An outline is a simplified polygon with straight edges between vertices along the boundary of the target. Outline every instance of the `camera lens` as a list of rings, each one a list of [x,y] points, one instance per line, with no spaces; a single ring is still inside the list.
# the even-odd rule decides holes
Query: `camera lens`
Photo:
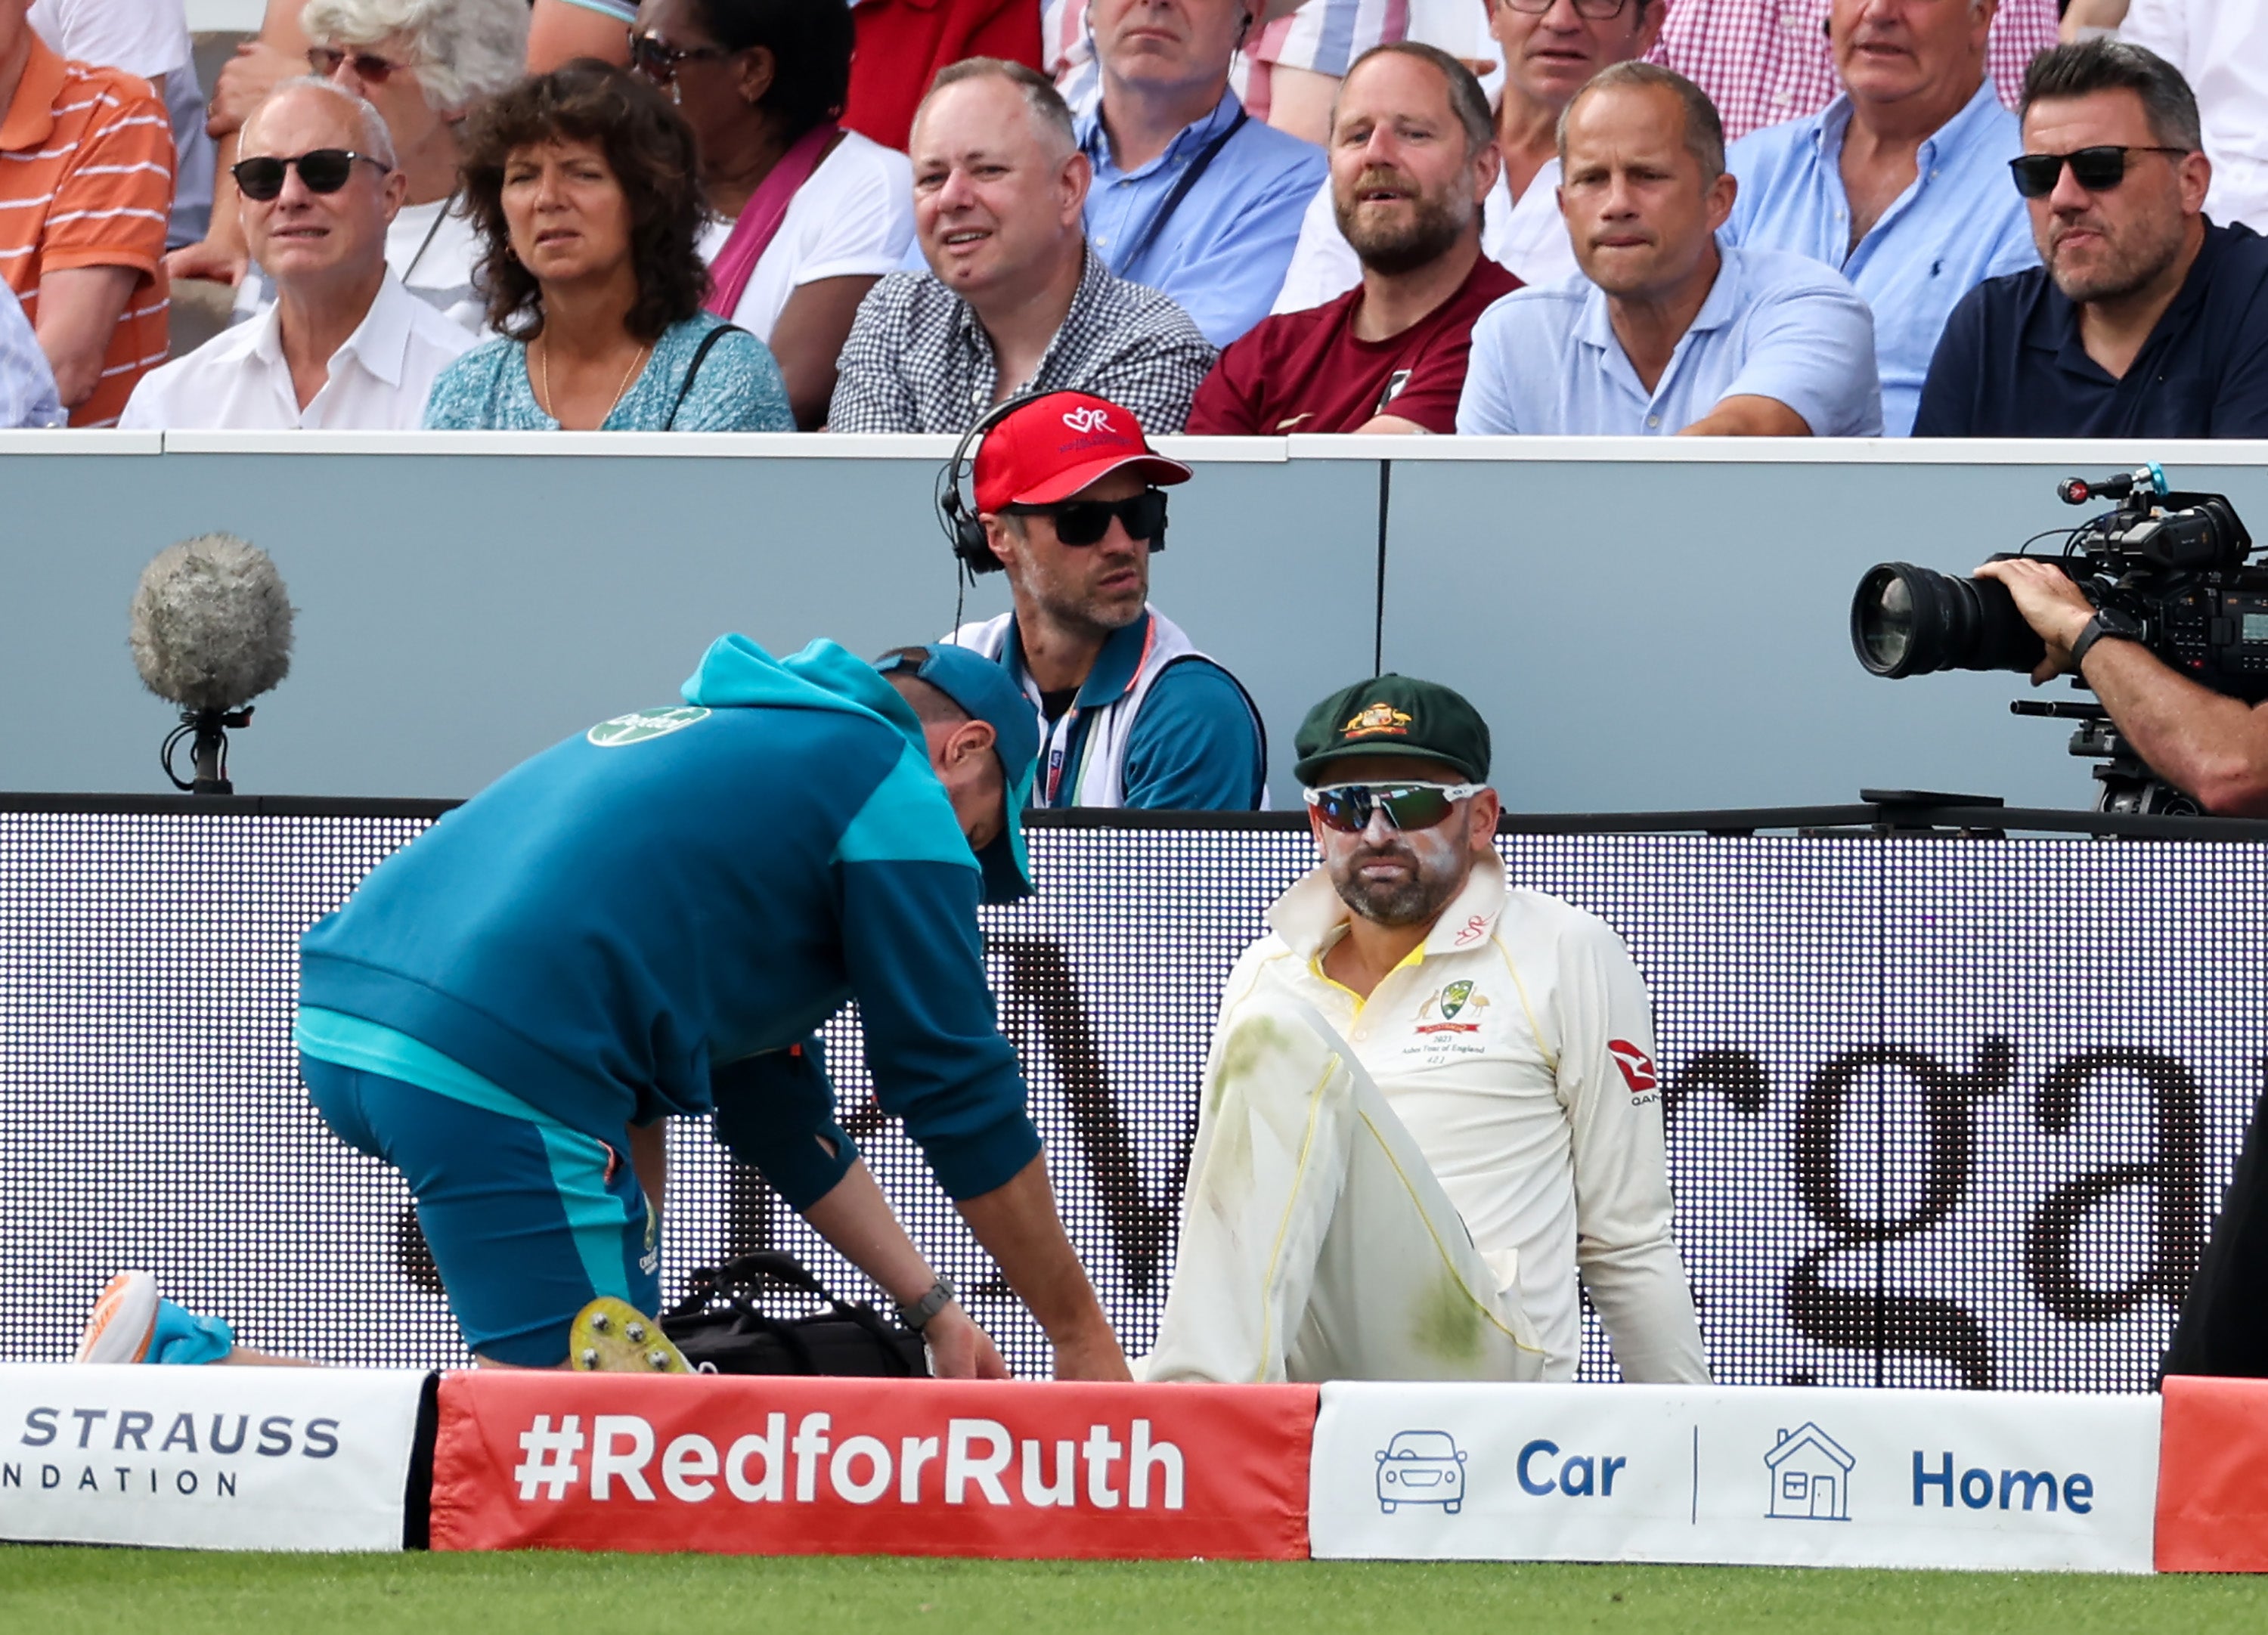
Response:
[[[1898,568],[1883,566],[1872,570],[1862,581],[1852,608],[1853,644],[1864,667],[1874,674],[1901,677],[1910,673],[1905,662],[1912,642],[1913,600],[1908,580]]]
[[[1874,674],[1895,678],[1951,669],[2031,671],[2044,654],[2042,641],[2023,621],[2006,587],[1991,579],[1957,578],[1906,563],[1878,564],[1861,578],[1851,608],[1852,645],[1861,665]]]

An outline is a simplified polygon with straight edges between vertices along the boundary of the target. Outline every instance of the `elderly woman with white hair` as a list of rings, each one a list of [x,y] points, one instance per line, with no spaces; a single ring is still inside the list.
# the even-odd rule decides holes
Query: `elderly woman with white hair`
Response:
[[[254,82],[287,60],[277,46],[291,38],[305,39],[305,63],[314,73],[373,103],[386,120],[409,190],[387,238],[387,265],[410,291],[476,331],[482,328],[484,304],[472,280],[481,247],[472,225],[451,210],[458,193],[461,123],[474,107],[521,77],[529,18],[526,0],[312,0],[292,18],[276,14],[298,0],[272,0],[269,22],[293,25],[263,31],[264,51],[247,54],[225,75],[216,108],[249,92]],[[233,232],[234,211],[216,205],[214,235],[168,260],[173,276],[217,277],[239,284],[238,316],[257,312],[271,294]]]

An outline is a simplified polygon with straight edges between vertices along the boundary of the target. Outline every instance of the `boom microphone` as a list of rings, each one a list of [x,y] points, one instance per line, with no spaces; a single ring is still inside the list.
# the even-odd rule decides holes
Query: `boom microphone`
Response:
[[[129,645],[141,680],[150,691],[180,706],[180,724],[165,740],[160,762],[175,787],[199,793],[230,794],[225,729],[249,725],[252,699],[276,687],[289,674],[293,612],[279,574],[268,555],[232,534],[210,533],[170,547],[158,555],[142,574],[129,612]],[[193,780],[184,781],[173,770],[174,752],[184,737],[193,740]]]

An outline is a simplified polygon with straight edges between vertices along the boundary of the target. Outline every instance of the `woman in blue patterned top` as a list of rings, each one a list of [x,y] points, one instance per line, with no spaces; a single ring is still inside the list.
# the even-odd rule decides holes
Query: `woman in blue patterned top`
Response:
[[[464,354],[440,373],[426,408],[425,426],[447,430],[794,431],[785,390],[772,355],[762,341],[700,309],[709,275],[696,247],[703,219],[692,136],[682,120],[651,86],[623,70],[585,61],[526,81],[491,99],[473,119],[465,160],[466,206],[487,247],[477,274],[497,337]]]

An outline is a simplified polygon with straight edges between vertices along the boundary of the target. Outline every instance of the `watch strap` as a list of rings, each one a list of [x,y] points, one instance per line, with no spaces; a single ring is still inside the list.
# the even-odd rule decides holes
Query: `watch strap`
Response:
[[[2099,611],[2087,624],[2073,644],[2072,652],[2072,668],[2075,674],[2079,671],[2085,657],[2097,641],[2105,638],[2133,641],[2141,639],[2139,633],[2127,630],[2106,626]]]
[[[910,1303],[899,1303],[896,1307],[898,1316],[906,1328],[917,1334],[922,1332],[932,1318],[946,1306],[957,1299],[957,1292],[946,1277],[940,1273],[932,1286],[918,1300]]]

